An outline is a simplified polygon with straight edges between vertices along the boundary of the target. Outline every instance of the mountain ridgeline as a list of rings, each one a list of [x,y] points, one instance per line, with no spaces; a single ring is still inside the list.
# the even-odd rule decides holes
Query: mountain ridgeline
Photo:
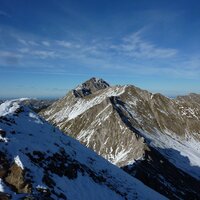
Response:
[[[160,94],[154,94],[131,85],[119,86],[111,86],[102,79],[92,78],[71,91],[64,97],[51,105],[40,113],[41,116],[67,134],[75,138],[88,147],[112,163],[122,168],[128,173],[137,178],[150,187],[171,199],[200,199],[200,195],[198,191],[200,186],[200,95],[196,94],[191,94],[187,96],[180,96],[174,99],[171,99]]]

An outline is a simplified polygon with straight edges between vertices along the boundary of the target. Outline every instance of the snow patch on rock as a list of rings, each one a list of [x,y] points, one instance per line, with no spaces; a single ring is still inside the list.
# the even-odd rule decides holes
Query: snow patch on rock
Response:
[[[4,185],[2,179],[0,177],[0,192],[4,192]]]
[[[18,156],[14,157],[14,162],[22,169],[24,169],[24,167],[21,161],[19,156],[17,155]]]

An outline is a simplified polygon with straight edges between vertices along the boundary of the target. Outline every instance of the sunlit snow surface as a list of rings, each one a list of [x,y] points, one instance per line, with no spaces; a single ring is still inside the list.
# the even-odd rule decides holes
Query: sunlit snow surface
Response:
[[[24,167],[18,155],[15,157],[14,158],[14,162],[22,169],[24,169]]]
[[[146,186],[136,179],[130,176],[117,167],[111,164],[107,161],[82,145],[77,141],[65,135],[42,119],[26,107],[20,105],[23,100],[16,100],[14,101],[6,102],[0,105],[0,116],[6,117],[10,122],[6,123],[2,120],[0,122],[0,129],[6,131],[7,142],[0,142],[0,150],[4,152],[7,151],[6,156],[22,168],[28,168],[32,177],[33,185],[32,183],[33,188],[44,187],[48,188],[48,186],[43,183],[42,178],[44,174],[44,169],[32,163],[26,153],[36,151],[42,152],[49,156],[51,156],[61,148],[74,160],[81,164],[85,165],[97,174],[101,174],[102,170],[106,170],[108,175],[106,181],[113,187],[122,193],[127,193],[127,199],[165,199],[165,198]],[[56,184],[54,188],[55,192],[61,192],[65,194],[69,200],[86,200],[91,199],[100,200],[110,199],[112,200],[123,199],[125,198],[115,192],[103,183],[96,183],[87,173],[83,174],[78,173],[77,178],[71,180],[66,177],[61,177],[51,172],[51,177]],[[9,193],[13,195],[12,199],[19,199],[20,195],[10,191],[9,187],[5,187],[3,182],[0,178],[0,190]],[[17,108],[21,108],[21,111],[16,113]],[[57,197],[52,194],[53,199],[57,199]],[[11,134],[14,130],[16,134]],[[93,162],[90,162],[92,158]]]
[[[57,112],[49,117],[47,120],[55,119],[55,123],[56,121],[57,123],[63,121],[64,119],[69,120],[73,119],[85,112],[87,110],[96,105],[101,103],[106,97],[117,96],[118,96],[123,93],[126,86],[124,87],[116,87],[113,91],[113,88],[109,88],[106,90],[100,95],[93,98],[89,100],[84,99],[80,98],[76,100],[78,101],[72,106],[68,105],[70,106],[65,105],[59,112]],[[46,114],[52,113],[52,110],[49,110],[44,113]]]
[[[151,134],[140,131],[145,138],[147,138],[147,140],[151,146],[155,147],[157,149],[173,164],[187,173],[198,179],[200,179],[200,142],[191,137],[187,136],[185,139],[181,138],[174,133],[170,132],[166,129],[164,133],[160,133],[160,132],[155,130],[155,134]]]
[[[1,177],[0,179],[0,192],[4,192],[4,188],[3,183]]]

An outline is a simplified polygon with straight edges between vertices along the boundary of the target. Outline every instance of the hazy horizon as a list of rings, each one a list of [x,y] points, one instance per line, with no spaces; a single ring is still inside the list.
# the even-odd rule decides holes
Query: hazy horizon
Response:
[[[75,89],[75,88],[80,84],[76,85],[72,88],[70,88],[66,89],[64,93],[59,96],[54,96],[53,93],[49,96],[35,96],[31,95],[27,96],[11,96],[13,95],[9,96],[1,96],[0,94],[0,100],[6,100],[22,98],[39,99],[43,100],[48,99],[46,100],[50,99],[48,100],[58,99],[63,97],[71,90]],[[170,93],[162,93],[162,91],[153,91],[147,90],[150,92],[154,94],[156,93],[160,93],[165,96],[169,98],[176,98],[177,96],[188,95],[194,92],[187,91],[189,92],[183,93],[175,94],[168,92]],[[132,85],[138,87],[139,87],[139,86],[131,84],[127,84],[130,85]],[[139,89],[148,90],[145,88],[141,88]],[[88,79],[80,83],[81,84],[85,81],[90,80]],[[113,85],[109,83],[111,87],[112,86],[116,86],[114,85]],[[200,93],[196,93],[196,94],[200,94]],[[105,78],[104,80],[106,81]],[[120,84],[115,84],[118,85]]]

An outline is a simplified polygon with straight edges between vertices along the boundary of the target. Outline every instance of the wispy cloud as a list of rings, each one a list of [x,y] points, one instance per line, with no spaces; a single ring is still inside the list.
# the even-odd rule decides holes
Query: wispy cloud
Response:
[[[72,47],[72,43],[67,41],[62,41],[64,40],[60,41],[58,40],[57,42],[56,40],[57,45],[68,48],[71,47]]]
[[[10,57],[21,58],[22,56],[22,55],[15,52],[7,51],[0,51],[0,57]]]
[[[9,14],[6,12],[2,10],[0,10],[0,16],[9,17],[11,17],[10,14]]]
[[[59,57],[59,53],[58,55],[55,51],[49,50],[33,50],[35,49],[30,50],[29,48],[22,48],[18,49],[18,53],[19,51],[25,58],[25,56],[34,57],[39,59],[40,57],[41,59],[54,58]]]
[[[37,46],[40,45],[36,42],[32,40],[28,40],[30,41],[27,41],[27,43],[33,46]]]
[[[112,45],[111,48],[114,49],[122,54],[124,54],[131,57],[147,59],[155,58],[158,59],[173,57],[178,54],[178,50],[170,48],[164,48],[158,47],[154,44],[152,42],[146,41],[142,38],[141,33],[141,31],[137,31],[139,32],[136,32],[123,38],[123,40],[121,44],[117,45]]]
[[[19,38],[18,39],[17,38],[18,42],[22,44],[22,45],[31,46],[39,46],[39,44],[35,41],[31,40],[27,40]]]
[[[5,65],[11,65],[15,64],[14,65],[19,63],[19,61],[23,56],[24,55],[15,52],[7,51],[0,51],[0,64]]]
[[[189,58],[186,57],[182,62],[182,66],[180,67],[182,67],[189,71],[192,70],[200,71],[200,57],[199,55],[195,55],[193,56],[192,56]]]
[[[117,74],[127,75],[125,74],[150,75],[157,75],[162,74],[170,77],[197,78],[200,74],[200,57],[197,56],[192,58],[189,55],[182,58],[181,52],[177,49],[171,48],[165,48],[154,43],[143,37],[146,33],[143,31],[138,31],[126,36],[117,39],[113,38],[96,38],[89,40],[84,38],[72,39],[66,38],[61,40],[57,39],[51,40],[47,38],[39,37],[33,35],[29,35],[25,33],[21,34],[13,31],[12,40],[17,42],[13,46],[13,48],[2,50],[0,53],[1,58],[0,60],[0,64],[4,65],[7,63],[17,63],[21,66],[32,69],[33,65],[46,72],[45,70],[49,71],[49,66],[51,66],[51,73],[68,73],[68,67],[73,66],[79,66],[80,71],[84,69],[94,71],[92,72],[98,71],[102,73],[106,72],[110,74],[114,72]]]
[[[37,56],[43,59],[49,58],[53,58],[57,57],[57,56],[56,52],[52,51],[37,50],[33,51],[30,53],[35,56]]]
[[[27,41],[26,41],[23,39],[19,38],[18,41],[20,43],[24,45],[28,45]]]
[[[42,44],[45,46],[49,47],[50,46],[50,42],[48,41],[42,41]]]
[[[18,51],[23,54],[26,53],[27,53],[31,50],[28,48],[19,48]]]

